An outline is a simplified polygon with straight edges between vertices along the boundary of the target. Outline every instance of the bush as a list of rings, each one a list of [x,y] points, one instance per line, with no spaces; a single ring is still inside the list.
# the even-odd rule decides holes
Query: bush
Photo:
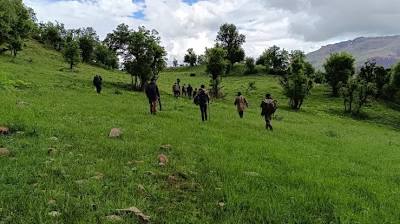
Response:
[[[255,62],[255,59],[250,57],[247,57],[245,61],[245,65],[246,69],[245,70],[245,74],[253,74],[257,73]]]
[[[349,79],[355,72],[354,64],[355,60],[352,55],[347,53],[343,52],[341,53],[335,53],[331,54],[329,58],[326,61],[324,65],[326,77],[326,80],[331,87],[333,96],[339,96],[340,83],[346,84]]]
[[[299,110],[303,103],[305,98],[309,95],[312,88],[313,84],[312,80],[308,78],[305,74],[305,62],[302,57],[298,57],[291,61],[289,72],[289,75],[281,79],[280,83],[283,89],[284,94],[289,98],[289,107],[295,110]]]
[[[368,99],[376,94],[376,87],[374,83],[366,81],[359,77],[352,77],[340,90],[341,93],[344,100],[344,106],[345,112],[350,113],[354,115],[358,115],[360,113],[361,109],[368,101]]]
[[[191,73],[190,76],[191,77],[195,77],[197,75],[195,73]]]

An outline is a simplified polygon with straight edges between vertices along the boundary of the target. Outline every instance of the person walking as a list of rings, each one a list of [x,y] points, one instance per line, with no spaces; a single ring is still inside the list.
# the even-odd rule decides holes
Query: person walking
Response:
[[[266,124],[266,129],[273,131],[272,120],[272,116],[275,112],[277,108],[277,101],[272,98],[271,94],[266,94],[266,96],[265,98],[262,102],[260,106],[262,108],[262,112],[261,115],[264,116]]]
[[[241,92],[238,92],[237,96],[235,100],[234,104],[237,108],[240,118],[243,118],[245,109],[248,108],[248,103],[245,97],[244,96],[243,97]]]
[[[93,79],[93,85],[95,86],[96,90],[97,93],[100,94],[102,90],[102,77],[99,75],[95,75]]]
[[[210,98],[208,93],[204,85],[201,85],[201,87],[196,95],[194,100],[195,104],[199,105],[201,116],[203,122],[208,120],[208,114],[207,109],[209,104]]]
[[[193,90],[193,88],[189,83],[187,89],[187,94],[190,100],[192,98]]]
[[[158,87],[156,83],[156,79],[154,78],[152,78],[150,83],[147,85],[145,90],[147,97],[149,101],[150,106],[150,110],[151,114],[155,115],[157,112],[157,105],[159,98],[160,100],[160,95]]]
[[[187,96],[187,90],[186,85],[185,83],[182,87],[182,96]]]

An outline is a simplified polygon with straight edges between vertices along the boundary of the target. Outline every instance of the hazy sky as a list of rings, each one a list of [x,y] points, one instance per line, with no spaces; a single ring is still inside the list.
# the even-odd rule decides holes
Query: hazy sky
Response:
[[[134,28],[144,24],[147,28],[159,30],[163,44],[167,48],[169,60],[176,57],[180,62],[187,48],[194,48],[197,53],[203,53],[205,48],[213,45],[219,26],[226,22],[236,24],[241,32],[246,35],[247,41],[244,47],[248,56],[257,56],[266,48],[274,44],[287,49],[299,49],[308,52],[314,50],[326,44],[362,36],[392,35],[400,33],[400,0],[132,0],[24,0],[25,4],[34,9],[37,14],[39,21],[58,21],[65,24],[67,28],[94,27],[102,39],[120,23],[125,23]]]

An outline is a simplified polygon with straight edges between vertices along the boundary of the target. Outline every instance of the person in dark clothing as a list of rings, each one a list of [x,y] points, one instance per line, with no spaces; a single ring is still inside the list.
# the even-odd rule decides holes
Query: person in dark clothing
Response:
[[[210,98],[204,85],[202,85],[195,98],[195,102],[199,105],[201,113],[201,117],[203,122],[208,120],[208,115],[207,110]]]
[[[266,94],[266,97],[262,102],[260,106],[262,108],[262,112],[261,115],[265,117],[266,127],[266,129],[273,131],[273,127],[271,123],[272,119],[272,116],[275,112],[277,108],[277,101],[272,98],[270,94]]]
[[[98,94],[100,94],[102,89],[102,77],[99,75],[95,75],[93,79],[93,84],[95,87]]]
[[[187,88],[187,94],[190,100],[192,97],[193,91],[193,87],[189,84]]]
[[[185,83],[182,88],[182,96],[187,96],[187,89]]]
[[[158,87],[156,83],[156,79],[154,77],[148,85],[147,85],[145,90],[147,97],[149,101],[150,106],[150,110],[151,114],[155,115],[157,111],[157,104],[160,97],[160,95]]]
[[[195,90],[194,90],[192,95],[194,99],[197,95],[198,91],[198,90],[196,87]]]

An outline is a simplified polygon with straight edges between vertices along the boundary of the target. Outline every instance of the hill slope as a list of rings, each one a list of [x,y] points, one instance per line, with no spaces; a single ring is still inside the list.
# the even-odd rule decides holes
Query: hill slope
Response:
[[[357,67],[362,66],[366,61],[371,59],[375,60],[378,64],[383,66],[389,68],[394,64],[400,61],[400,35],[398,36],[374,37],[362,37],[352,40],[324,46],[320,49],[314,52],[307,54],[307,57],[309,60],[315,67],[320,69],[328,56],[332,53],[345,51],[351,53],[356,59],[356,63]]]
[[[0,147],[7,147],[12,155],[0,158],[0,223],[108,223],[117,209],[135,206],[151,217],[152,223],[398,223],[400,199],[399,183],[400,113],[379,104],[375,107],[366,109],[367,116],[360,121],[342,115],[342,101],[326,97],[326,86],[318,86],[299,113],[287,109],[276,78],[267,76],[227,77],[222,80],[227,94],[226,100],[214,101],[211,106],[211,122],[200,123],[198,109],[187,99],[176,100],[169,94],[172,83],[179,77],[185,83],[197,86],[210,80],[206,75],[190,77],[188,72],[169,71],[161,74],[160,84],[164,109],[156,116],[149,115],[147,101],[143,94],[127,91],[122,87],[131,80],[126,74],[108,71],[82,64],[76,72],[68,71],[60,55],[35,43],[28,43],[27,49],[14,61],[7,55],[0,56],[0,70],[1,94],[0,124],[10,126],[14,132],[9,136],[0,136]],[[271,92],[282,104],[274,121],[275,132],[265,132],[258,105],[265,92]],[[233,103],[235,91],[245,92],[249,81],[255,81],[257,90],[246,93],[251,106],[243,120],[238,119]],[[104,93],[98,96],[90,83],[94,73],[101,73],[105,81]],[[110,139],[106,136],[112,127],[121,127],[124,133],[121,139]],[[157,157],[162,152],[170,159],[166,167],[159,167]],[[120,214],[123,223],[134,223],[139,221],[134,217]],[[172,148],[159,148],[165,144],[171,144]]]

